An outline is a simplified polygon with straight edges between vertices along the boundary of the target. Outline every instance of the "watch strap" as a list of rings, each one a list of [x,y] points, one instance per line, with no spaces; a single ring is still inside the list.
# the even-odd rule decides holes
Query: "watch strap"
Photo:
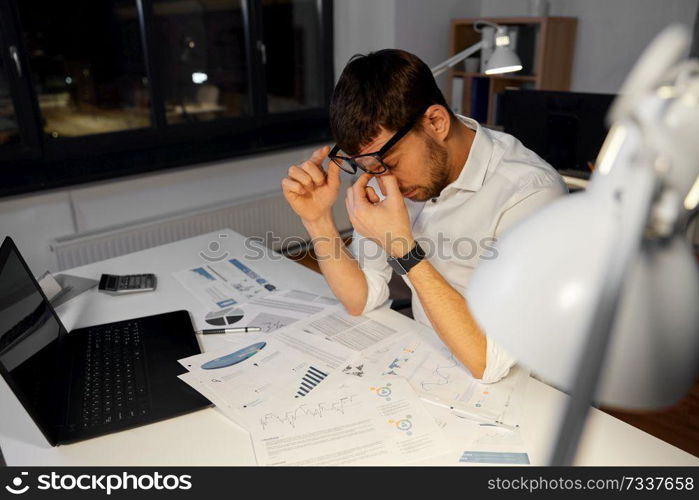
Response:
[[[401,257],[396,258],[394,257],[388,257],[388,263],[397,274],[401,275],[405,275],[416,265],[424,259],[425,253],[417,241],[414,246],[408,253]]]

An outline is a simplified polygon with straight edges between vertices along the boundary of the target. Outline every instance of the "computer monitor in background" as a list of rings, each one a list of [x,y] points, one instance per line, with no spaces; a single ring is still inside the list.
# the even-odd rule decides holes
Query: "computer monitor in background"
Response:
[[[528,148],[534,151],[562,174],[582,178],[588,178],[590,173],[590,165],[594,163],[608,131],[605,122],[606,114],[616,95],[535,90],[507,90],[500,94],[497,103],[496,124],[503,126],[505,132],[515,136]]]

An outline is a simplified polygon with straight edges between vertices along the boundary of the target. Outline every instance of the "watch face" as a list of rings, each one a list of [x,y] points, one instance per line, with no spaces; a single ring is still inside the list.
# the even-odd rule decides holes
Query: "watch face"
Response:
[[[408,274],[406,270],[398,260],[390,256],[387,260],[392,269],[399,275],[403,275]]]

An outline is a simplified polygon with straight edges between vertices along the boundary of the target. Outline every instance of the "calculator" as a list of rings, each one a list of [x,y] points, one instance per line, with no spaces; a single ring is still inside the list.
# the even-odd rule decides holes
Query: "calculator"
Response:
[[[140,292],[155,291],[157,284],[157,277],[153,274],[114,275],[108,274],[102,274],[98,287],[99,291],[116,295]]]

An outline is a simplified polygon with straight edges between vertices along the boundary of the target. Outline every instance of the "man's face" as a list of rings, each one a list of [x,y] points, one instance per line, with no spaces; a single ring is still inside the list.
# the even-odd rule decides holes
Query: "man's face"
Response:
[[[440,192],[447,186],[449,173],[447,162],[447,149],[423,131],[411,131],[390,149],[383,159],[388,168],[388,172],[395,176],[403,196],[415,201],[424,201],[439,196]],[[394,135],[382,128],[378,136],[369,144],[361,150],[361,154],[377,151]],[[377,175],[379,182],[381,182],[381,175]]]

